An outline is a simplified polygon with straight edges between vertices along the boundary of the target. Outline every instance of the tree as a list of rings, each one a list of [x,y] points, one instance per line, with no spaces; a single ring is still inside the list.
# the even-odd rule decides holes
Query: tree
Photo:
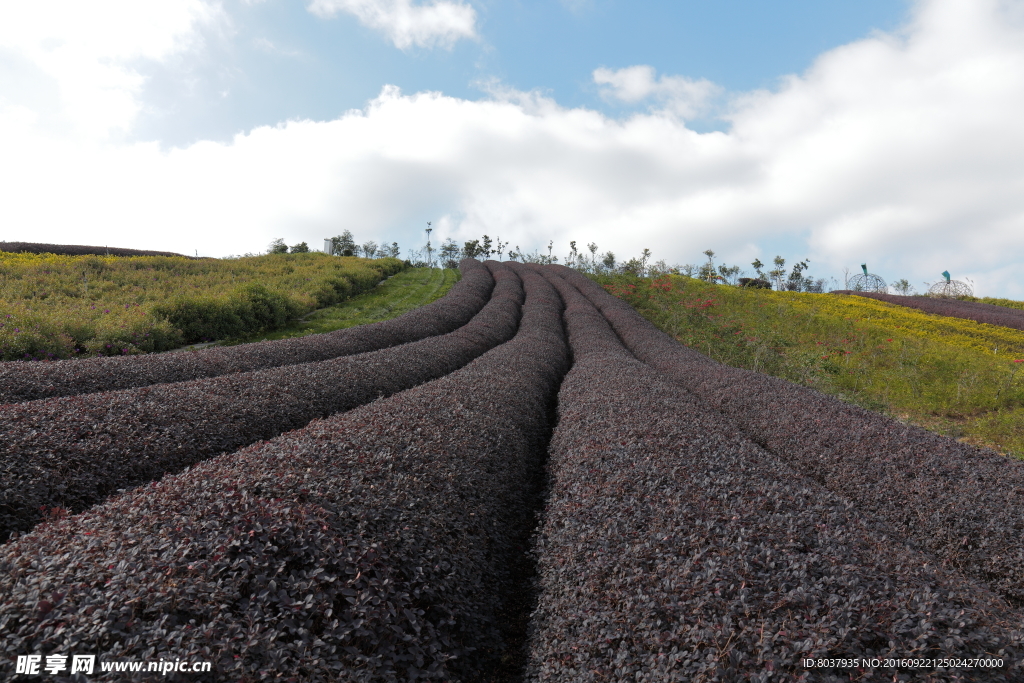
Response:
[[[365,258],[369,258],[370,259],[374,258],[378,250],[378,246],[376,242],[371,240],[362,245],[362,252]]]
[[[713,260],[715,253],[713,250],[707,250],[702,253],[709,259],[706,263],[701,266],[698,278],[711,283],[716,282],[719,278],[714,265]]]
[[[486,249],[480,240],[470,240],[465,242],[462,251],[462,256],[465,258],[469,258],[474,259],[482,256],[486,257],[489,253],[489,244]]]
[[[785,275],[785,259],[778,255],[772,260],[776,267],[776,268],[769,272],[768,275],[771,279],[775,281],[776,287],[780,292],[784,289],[783,278]]]
[[[310,250],[308,245],[306,242],[302,242],[291,247],[290,253],[309,253]]]
[[[808,268],[807,260],[795,263],[786,283],[785,289],[789,291],[800,291],[805,289],[808,285],[813,284],[813,280],[806,278],[806,283],[802,272]]]
[[[634,257],[625,262],[620,268],[622,273],[632,275],[639,277],[643,277],[644,269],[644,265],[642,260]]]
[[[751,264],[754,268],[758,279],[766,280],[767,278],[761,269],[765,266],[759,259],[755,259]]]
[[[658,261],[650,264],[646,268],[648,277],[655,278],[667,274],[680,274],[680,266],[669,266],[662,258]]]
[[[351,231],[345,230],[341,235],[330,238],[331,244],[331,252],[333,255],[346,256],[353,256],[356,250],[356,245]]]
[[[558,257],[552,255],[553,241],[549,241],[548,250],[548,254],[545,255],[536,250],[531,253],[523,253],[517,245],[518,259],[525,263],[534,263],[546,265],[552,264],[558,262]]]
[[[736,265],[730,267],[723,264],[718,266],[718,271],[721,278],[724,281],[734,285],[736,284],[736,278],[741,272],[740,267]]]
[[[384,247],[385,256],[393,258],[399,258],[400,252],[399,246],[396,241],[391,243],[390,247]]]
[[[813,293],[824,293],[827,282],[824,278],[819,278],[813,281],[813,283],[809,277],[805,280],[810,283],[805,286],[805,291]]]
[[[614,271],[616,264],[616,258],[615,254],[611,251],[607,251],[604,255],[602,259],[602,264],[607,271]]]
[[[597,272],[597,258],[596,254],[598,250],[598,245],[592,242],[587,245],[587,247],[591,255],[590,272]]]
[[[570,252],[565,261],[565,266],[576,268],[579,260],[579,255],[576,244],[576,241],[570,241]]]
[[[267,253],[272,254],[280,254],[288,252],[288,247],[282,238],[277,238],[270,243]]]
[[[891,285],[894,291],[903,296],[907,296],[914,292],[914,288],[907,279],[900,279]]]
[[[445,239],[439,251],[443,268],[458,268],[458,258],[460,253],[460,249],[458,245],[451,237]]]
[[[413,267],[424,267],[428,265],[425,259],[424,250],[412,249],[408,251],[406,259]]]

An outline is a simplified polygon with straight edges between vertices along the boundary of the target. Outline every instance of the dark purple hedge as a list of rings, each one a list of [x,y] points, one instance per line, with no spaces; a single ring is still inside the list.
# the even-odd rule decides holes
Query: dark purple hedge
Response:
[[[558,422],[550,447],[551,489],[538,548],[541,592],[534,619],[528,680],[564,683],[580,681],[959,680],[1004,681],[1023,677],[1021,616],[981,584],[944,569],[931,558],[892,538],[886,525],[865,514],[753,443],[735,424],[627,352],[594,306],[560,283],[574,364],[560,388]],[[975,657],[1001,655],[1005,664],[999,668],[946,670],[899,668],[803,668],[803,657]]]
[[[516,334],[524,294],[520,280],[510,269],[491,261],[496,284],[491,299],[469,323],[451,333],[377,351],[329,360],[121,391],[48,399],[0,407],[0,534],[0,540],[6,540],[11,532],[29,530],[54,506],[78,513],[120,489],[132,487],[219,454],[304,426],[313,419],[349,409],[448,374]]]
[[[219,681],[289,680],[294,681],[507,680],[510,653],[502,638],[510,603],[516,601],[509,575],[523,557],[539,489],[554,397],[568,361],[557,294],[536,273],[523,273],[527,298],[517,336],[448,376],[195,467],[114,498],[83,514],[46,524],[0,549],[0,648],[6,659],[2,675],[7,676],[18,653],[95,652],[101,661],[152,658],[214,660]]]
[[[66,255],[74,256],[83,255],[139,256],[161,256],[180,257],[192,259],[196,258],[172,252],[140,250],[121,248],[78,245],[62,245],[39,243],[13,242],[0,242],[0,252]]]
[[[990,586],[1016,607],[1024,607],[1024,462],[950,439],[848,404],[817,391],[759,373],[724,366],[672,340],[620,300],[614,298],[590,280],[570,273],[568,277],[599,307],[632,353],[682,386],[743,429],[747,436],[785,461],[797,471],[852,501],[858,508],[885,521],[898,537]]]

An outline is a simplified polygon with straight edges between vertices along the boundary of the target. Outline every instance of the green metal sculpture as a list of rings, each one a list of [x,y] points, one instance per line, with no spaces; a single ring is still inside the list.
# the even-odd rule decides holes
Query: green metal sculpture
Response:
[[[929,288],[928,295],[933,297],[942,298],[956,298],[973,296],[973,288],[968,284],[962,281],[956,280],[951,280],[951,276],[948,270],[941,273],[944,279],[934,284]]]
[[[848,281],[848,288],[853,291],[880,293],[888,293],[888,287],[885,281],[877,275],[868,272],[866,264],[860,264],[864,274],[857,274]]]

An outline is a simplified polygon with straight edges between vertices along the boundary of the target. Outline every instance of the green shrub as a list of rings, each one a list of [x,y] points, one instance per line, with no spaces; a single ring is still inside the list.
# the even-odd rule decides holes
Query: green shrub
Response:
[[[244,331],[244,325],[231,301],[211,296],[205,297],[180,297],[164,304],[158,304],[152,308],[154,315],[164,318],[172,327],[180,331],[184,343],[195,343],[241,335]]]
[[[290,320],[299,316],[303,308],[297,303],[290,300],[285,294],[270,290],[263,284],[246,284],[233,293],[228,303],[234,310],[244,326],[242,334],[253,334],[282,327]],[[237,334],[229,336],[241,336]]]
[[[282,293],[272,290],[261,284],[251,283],[239,287],[227,297],[181,297],[167,303],[154,306],[153,313],[165,319],[174,328],[180,331],[185,344],[252,335],[282,327],[303,312],[303,306]]]
[[[323,278],[313,293],[318,308],[321,308],[333,305],[347,298],[352,290],[352,284],[345,277]]]
[[[72,357],[75,353],[75,342],[70,336],[62,332],[59,327],[38,316],[17,315],[5,312],[0,318],[0,360],[49,360]]]
[[[285,326],[291,320],[319,308],[331,306],[376,286],[381,280],[406,268],[402,261],[392,258],[372,259],[334,257],[314,252],[220,259],[192,259],[164,256],[104,257],[0,252],[0,360],[67,358],[83,355],[116,355],[167,350],[188,343],[257,335]]]

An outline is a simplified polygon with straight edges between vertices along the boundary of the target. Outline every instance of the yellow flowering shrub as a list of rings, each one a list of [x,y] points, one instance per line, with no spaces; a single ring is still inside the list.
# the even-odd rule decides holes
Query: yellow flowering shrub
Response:
[[[889,303],[851,295],[827,295],[780,292],[770,292],[775,296],[788,297],[794,311],[806,314],[845,318],[874,325],[900,335],[910,335],[966,349],[970,349],[1011,359],[1024,357],[1024,331],[976,322],[960,318],[940,316]]]
[[[735,288],[679,276],[662,276],[654,280],[619,276],[598,278],[608,290],[632,303],[639,312],[683,343],[723,363],[776,375],[921,424],[1024,455],[1024,429],[999,429],[1024,413],[1024,332],[958,318],[944,317],[864,297]]]

